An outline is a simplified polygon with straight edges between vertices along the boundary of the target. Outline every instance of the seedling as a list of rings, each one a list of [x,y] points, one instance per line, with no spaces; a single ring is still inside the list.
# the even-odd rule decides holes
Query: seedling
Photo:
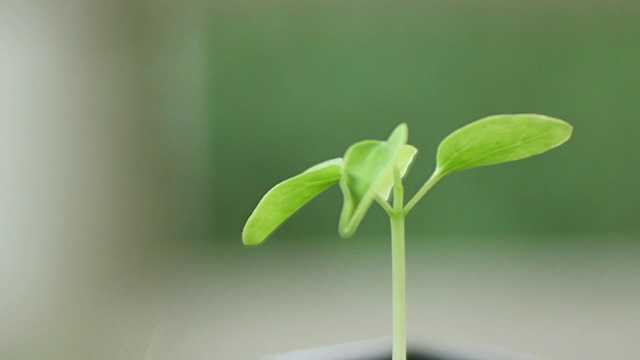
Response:
[[[405,259],[405,219],[412,209],[437,182],[447,175],[461,170],[513,161],[539,154],[556,147],[569,140],[573,127],[565,121],[537,114],[491,115],[471,123],[451,133],[440,144],[437,151],[437,165],[431,176],[411,199],[405,204],[402,180],[417,152],[416,148],[407,144],[408,128],[404,123],[396,127],[386,141],[366,140],[355,143],[349,147],[343,157],[322,162],[297,175],[278,184],[265,194],[247,221],[243,231],[243,242],[247,245],[256,245],[261,243],[285,221],[308,202],[332,185],[339,184],[343,194],[343,205],[339,220],[339,233],[342,238],[349,238],[354,234],[371,205],[376,201],[388,215],[391,223],[393,315],[393,360],[406,360]]]

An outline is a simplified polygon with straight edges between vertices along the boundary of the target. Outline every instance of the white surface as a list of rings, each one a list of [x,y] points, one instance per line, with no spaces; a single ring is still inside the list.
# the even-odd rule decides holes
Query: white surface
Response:
[[[635,236],[610,240],[606,238],[542,240],[538,244],[530,239],[525,243],[518,239],[479,239],[471,244],[457,239],[432,239],[422,242],[409,236],[408,302],[409,334],[417,338],[453,344],[474,344],[480,346],[506,349],[548,359],[587,360],[640,358],[640,346],[637,335],[640,328],[640,269],[638,263],[640,248]],[[385,252],[362,253],[361,241],[381,242],[374,239],[363,239],[346,242],[336,239],[303,239],[324,244],[307,256],[291,253],[279,245],[264,249],[244,249],[226,255],[238,258],[226,265],[211,259],[178,281],[184,291],[172,308],[174,320],[169,320],[162,336],[158,336],[153,343],[155,357],[147,360],[174,359],[251,359],[294,350],[388,336],[391,327],[388,261]]]

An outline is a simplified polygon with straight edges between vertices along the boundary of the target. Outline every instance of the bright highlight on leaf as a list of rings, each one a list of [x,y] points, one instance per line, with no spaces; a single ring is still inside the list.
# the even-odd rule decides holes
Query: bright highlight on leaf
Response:
[[[342,159],[336,158],[316,165],[302,173],[278,184],[265,194],[247,221],[243,230],[243,243],[247,245],[256,245],[262,242],[284,222],[304,205],[325,190],[339,181],[341,175]]]
[[[455,131],[442,141],[438,149],[437,158],[438,171],[443,175],[457,171],[482,166],[490,165],[517,160],[539,154],[556,147],[568,140],[572,132],[572,126],[566,122],[558,119],[542,115],[532,114],[519,114],[517,115],[499,115],[491,116],[478,120]]]
[[[341,237],[347,238],[353,235],[371,205],[377,196],[387,200],[394,182],[393,175],[394,167],[398,168],[403,176],[406,172],[413,158],[417,151],[413,146],[407,145],[408,131],[406,124],[400,124],[392,133],[387,141],[366,140],[352,145],[347,151],[344,156],[342,176],[340,183],[344,201],[339,224],[339,233]]]

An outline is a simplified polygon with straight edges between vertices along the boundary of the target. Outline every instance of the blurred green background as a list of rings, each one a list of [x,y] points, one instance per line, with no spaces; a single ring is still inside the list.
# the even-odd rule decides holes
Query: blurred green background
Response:
[[[527,160],[454,174],[437,185],[412,212],[407,222],[409,330],[414,339],[505,348],[558,360],[640,359],[638,340],[640,291],[640,161],[640,100],[640,4],[636,1],[185,1],[71,0],[62,5],[40,0],[0,1],[0,359],[245,360],[295,349],[389,336],[391,323],[389,232],[386,215],[374,206],[353,238],[341,241],[336,231],[342,198],[336,186],[306,206],[260,247],[243,247],[240,230],[261,196],[275,184],[319,162],[342,155],[350,144],[363,139],[384,139],[400,121],[409,124],[410,142],[420,150],[405,184],[411,196],[433,171],[438,142],[458,127],[490,114],[532,112],[562,118],[575,126],[573,139],[558,149]]]
[[[384,139],[398,122],[408,122],[411,142],[420,151],[405,185],[411,195],[433,171],[436,144],[451,131],[471,121],[490,114],[528,112],[541,113],[565,119],[575,126],[574,138],[559,150],[525,161],[456,174],[439,184],[416,210],[408,224],[410,235],[569,234],[636,232],[640,229],[640,194],[637,190],[640,169],[636,155],[640,152],[638,112],[640,88],[639,5],[590,2],[575,7],[568,2],[456,1],[428,1],[382,2],[230,2],[213,5],[208,41],[208,106],[214,126],[214,220],[211,230],[217,247],[238,240],[241,227],[259,198],[274,184],[318,162],[342,155],[349,144],[365,138]],[[341,196],[334,188],[291,219],[274,237],[274,241],[290,237],[335,236]],[[359,231],[358,237],[388,233],[388,225],[381,211],[372,211]]]

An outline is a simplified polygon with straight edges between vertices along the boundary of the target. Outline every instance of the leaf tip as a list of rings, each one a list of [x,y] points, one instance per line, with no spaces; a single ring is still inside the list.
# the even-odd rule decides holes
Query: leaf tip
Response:
[[[261,239],[254,235],[249,231],[245,230],[247,229],[245,228],[242,233],[242,241],[244,245],[249,246],[254,246],[259,244],[265,240]]]
[[[395,135],[397,134],[403,139],[402,143],[406,143],[408,139],[408,126],[404,121],[397,126],[396,127],[392,132],[390,139]]]
[[[557,118],[545,115],[539,114],[527,114],[529,115],[537,117],[545,120],[550,121],[562,127],[564,131],[562,138],[559,139],[556,147],[564,143],[570,139],[572,135],[574,127],[568,122],[564,120]]]
[[[351,229],[354,227],[349,228],[341,226],[340,226],[338,231],[339,235],[342,239],[347,239],[353,236],[355,232],[355,229]]]

